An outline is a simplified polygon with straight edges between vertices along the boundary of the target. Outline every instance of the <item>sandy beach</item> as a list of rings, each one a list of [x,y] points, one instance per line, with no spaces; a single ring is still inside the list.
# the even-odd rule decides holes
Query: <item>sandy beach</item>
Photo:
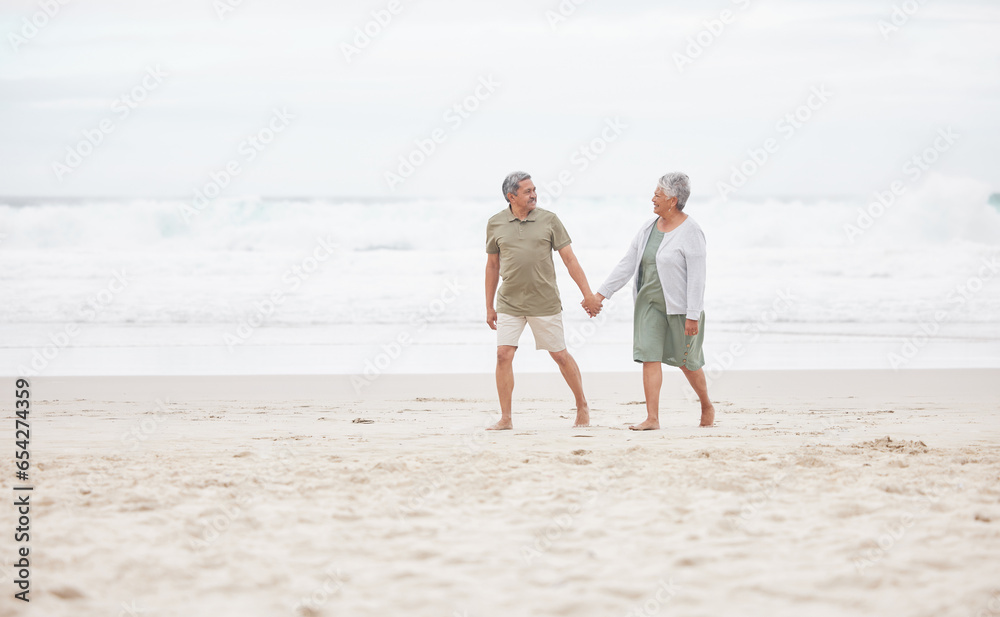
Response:
[[[730,371],[710,385],[718,413],[716,428],[698,429],[697,404],[686,395],[680,374],[666,373],[661,409],[662,431],[636,434],[626,427],[644,416],[639,374],[584,374],[593,427],[573,430],[570,392],[557,374],[531,374],[517,378],[513,431],[497,434],[482,429],[497,417],[492,375],[384,376],[358,394],[347,377],[37,378],[32,383],[32,601],[28,606],[6,593],[0,599],[0,614],[61,616],[330,616],[655,615],[891,615],[952,617],[1000,615],[1000,370],[920,371]],[[0,546],[7,589],[14,576],[12,533],[5,529]],[[12,474],[3,474],[3,491],[11,496]],[[13,408],[13,378],[4,399]],[[13,508],[3,518],[13,528]]]

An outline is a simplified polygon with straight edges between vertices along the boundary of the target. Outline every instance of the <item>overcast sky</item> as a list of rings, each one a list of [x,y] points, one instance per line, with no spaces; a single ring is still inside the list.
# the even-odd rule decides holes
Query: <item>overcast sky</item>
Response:
[[[36,1],[3,0],[0,23],[0,195],[187,197],[235,161],[240,172],[225,189],[231,195],[350,197],[498,196],[501,177],[513,169],[529,170],[539,184],[569,177],[566,195],[584,196],[647,194],[660,173],[686,170],[699,188],[714,191],[749,154],[773,139],[774,151],[738,192],[743,197],[867,195],[901,178],[906,162],[932,145],[941,129],[956,134],[930,165],[938,173],[982,180],[1000,191],[1000,4],[994,0],[938,2],[757,0],[681,2],[570,0],[528,1],[388,0],[345,3],[300,0],[227,0],[235,8],[219,16],[226,0],[77,0],[47,18]],[[404,179],[398,159],[436,135],[441,143]],[[281,129],[270,143],[256,148],[242,142],[270,125]],[[806,120],[793,130],[778,121],[797,110]],[[370,24],[374,11],[385,22],[389,7],[400,8],[383,27]],[[596,154],[577,150],[603,135]],[[133,108],[121,98],[133,92],[144,100]],[[367,26],[376,35],[366,42],[356,34]],[[100,144],[80,147],[86,131]],[[476,110],[454,112],[466,99]]]

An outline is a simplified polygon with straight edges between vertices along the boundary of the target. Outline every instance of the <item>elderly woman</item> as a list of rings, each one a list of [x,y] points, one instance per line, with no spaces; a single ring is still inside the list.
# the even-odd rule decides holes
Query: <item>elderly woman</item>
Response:
[[[625,255],[595,294],[595,300],[583,303],[589,314],[597,314],[605,298],[609,298],[634,277],[634,361],[643,364],[643,381],[647,412],[646,420],[629,428],[636,430],[659,430],[659,396],[662,383],[662,364],[679,367],[699,397],[701,404],[701,426],[711,426],[714,421],[714,408],[708,396],[703,357],[704,318],[703,305],[706,274],[706,242],[703,232],[696,222],[683,211],[690,192],[689,177],[682,173],[668,173],[659,179],[652,201],[656,217],[642,226]]]

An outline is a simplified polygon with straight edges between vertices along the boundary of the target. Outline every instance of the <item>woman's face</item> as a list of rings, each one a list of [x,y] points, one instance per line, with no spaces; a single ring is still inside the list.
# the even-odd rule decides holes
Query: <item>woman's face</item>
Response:
[[[658,186],[655,191],[652,201],[654,205],[653,212],[662,217],[665,216],[676,202],[676,198],[666,196],[662,189]]]

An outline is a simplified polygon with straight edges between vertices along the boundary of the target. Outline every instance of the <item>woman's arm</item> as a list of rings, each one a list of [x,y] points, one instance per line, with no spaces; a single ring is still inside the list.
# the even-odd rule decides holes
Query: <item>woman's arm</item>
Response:
[[[704,308],[704,297],[707,272],[707,246],[704,234],[699,228],[691,237],[684,250],[687,273],[687,287],[686,294],[687,300],[686,319],[698,321]]]
[[[603,298],[609,298],[631,280],[634,273],[638,258],[637,253],[637,247],[646,228],[646,224],[639,231],[633,239],[627,252],[615,267],[604,282],[598,288],[596,293]]]

